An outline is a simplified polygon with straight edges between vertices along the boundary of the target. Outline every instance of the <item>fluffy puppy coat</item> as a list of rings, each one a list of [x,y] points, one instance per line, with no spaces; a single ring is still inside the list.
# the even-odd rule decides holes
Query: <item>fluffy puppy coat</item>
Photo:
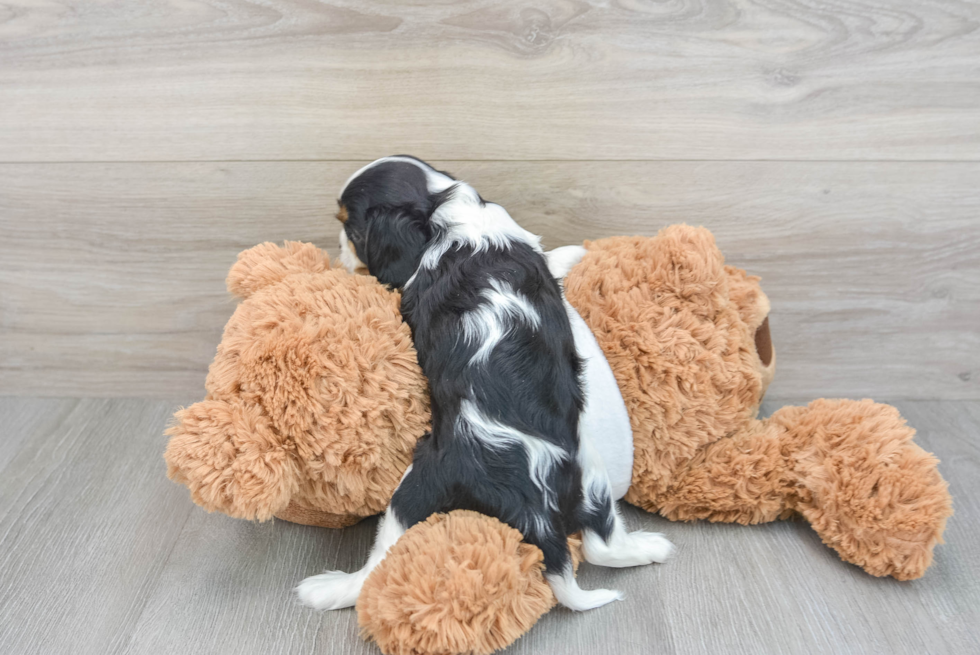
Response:
[[[411,156],[382,158],[358,171],[349,179],[340,195],[342,262],[351,271],[364,267],[381,282],[402,291],[402,314],[411,329],[421,368],[429,380],[433,428],[417,444],[412,465],[407,470],[383,518],[367,565],[356,573],[329,572],[306,579],[297,590],[302,601],[320,610],[353,606],[367,576],[406,529],[439,512],[466,509],[493,516],[514,527],[543,552],[546,577],[559,603],[583,611],[623,597],[616,590],[580,590],[574,576],[567,544],[568,535],[582,530],[585,560],[604,566],[631,566],[666,560],[673,548],[660,534],[626,532],[616,510],[614,490],[601,449],[594,442],[596,435],[580,433],[580,419],[586,406],[580,348],[592,336],[564,297],[558,279],[582,257],[582,249],[562,249],[546,260],[538,237],[522,229],[501,206],[484,201],[473,188]]]

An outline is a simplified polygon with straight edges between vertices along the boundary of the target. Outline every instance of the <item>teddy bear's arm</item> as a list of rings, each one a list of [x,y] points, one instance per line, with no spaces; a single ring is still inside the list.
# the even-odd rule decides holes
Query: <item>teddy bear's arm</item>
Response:
[[[778,426],[754,419],[733,436],[713,442],[700,450],[675,476],[664,493],[659,496],[659,513],[672,520],[703,520],[754,524],[772,521],[790,515],[794,503],[792,477],[788,471],[788,461],[782,450],[783,430]]]

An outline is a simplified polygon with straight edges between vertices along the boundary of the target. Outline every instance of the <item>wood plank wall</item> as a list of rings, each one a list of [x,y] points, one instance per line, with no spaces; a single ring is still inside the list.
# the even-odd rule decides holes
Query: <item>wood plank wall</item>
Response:
[[[204,374],[232,305],[222,279],[238,251],[263,240],[308,239],[335,252],[334,196],[345,178],[368,159],[399,152],[417,154],[464,177],[552,246],[618,234],[650,234],[675,221],[712,228],[729,262],[761,275],[773,305],[772,322],[779,363],[773,397],[980,398],[980,5],[956,0],[869,2],[706,0],[407,3],[295,0],[125,0],[20,0],[0,11],[0,394],[190,397],[203,391]]]

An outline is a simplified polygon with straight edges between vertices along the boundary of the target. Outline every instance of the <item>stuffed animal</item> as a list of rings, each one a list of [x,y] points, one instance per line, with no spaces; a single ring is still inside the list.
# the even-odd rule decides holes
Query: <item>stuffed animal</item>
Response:
[[[703,520],[757,524],[800,514],[841,557],[875,575],[907,580],[924,575],[951,511],[951,500],[934,458],[912,442],[914,432],[893,407],[866,400],[817,400],[804,407],[783,407],[766,419],[757,419],[758,407],[775,370],[775,354],[768,331],[769,304],[755,277],[726,265],[709,231],[678,224],[651,238],[621,237],[586,243],[588,252],[564,279],[565,295],[593,331],[613,371],[629,413],[634,435],[634,467],[626,501],[674,520]],[[176,413],[166,454],[170,478],[187,485],[198,505],[237,517],[263,520],[274,516],[306,524],[343,527],[384,509],[428,423],[426,383],[415,359],[410,332],[398,313],[399,296],[370,278],[330,268],[327,257],[312,245],[288,242],[282,247],[265,243],[242,253],[228,276],[228,289],[243,299],[227,326],[207,379],[205,400]],[[408,530],[369,577],[356,604],[362,631],[387,653],[489,653],[514,641],[554,604],[538,548],[522,542],[520,532],[487,516],[460,511],[434,517]]]

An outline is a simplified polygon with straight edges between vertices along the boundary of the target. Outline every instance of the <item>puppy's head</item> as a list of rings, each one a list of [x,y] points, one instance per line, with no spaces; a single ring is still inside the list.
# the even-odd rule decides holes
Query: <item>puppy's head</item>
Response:
[[[337,217],[343,225],[340,236],[341,262],[351,272],[361,272],[365,269],[382,283],[401,289],[415,272],[425,248],[434,234],[429,217],[455,182],[453,178],[412,157],[397,156],[380,159],[356,172],[346,183],[338,199],[339,209]]]

